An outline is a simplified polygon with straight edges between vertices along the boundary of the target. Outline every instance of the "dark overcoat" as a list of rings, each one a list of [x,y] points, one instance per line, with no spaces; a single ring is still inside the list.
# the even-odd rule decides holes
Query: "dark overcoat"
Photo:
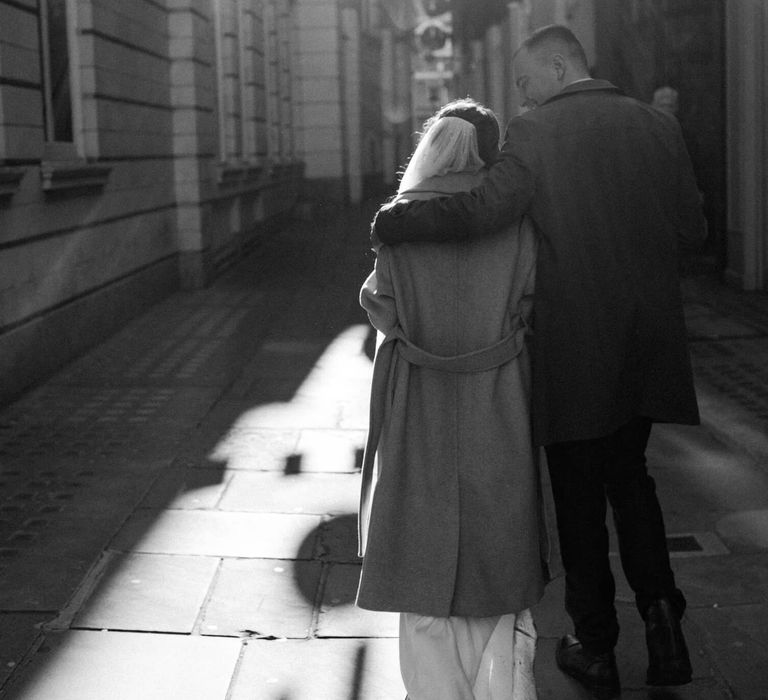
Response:
[[[386,244],[417,240],[445,241],[479,238],[528,212],[541,237],[537,269],[533,371],[533,406],[534,438],[539,445],[605,436],[638,414],[661,422],[698,423],[698,413],[687,346],[678,274],[679,246],[700,243],[705,231],[698,190],[679,126],[673,117],[630,98],[606,81],[588,80],[571,85],[538,108],[510,121],[500,163],[491,169],[489,178],[472,192],[393,208],[376,216],[373,235]]]
[[[380,249],[375,270],[361,291],[361,302],[375,328],[388,336],[375,356],[372,406],[383,405],[381,426],[374,416],[364,469],[361,518],[364,559],[357,603],[364,608],[446,617],[452,615],[481,617],[519,612],[539,601],[550,570],[552,531],[538,458],[532,442],[529,409],[530,386],[529,358],[525,339],[534,279],[536,243],[531,223],[516,222],[517,235],[501,232],[474,243],[405,245]],[[426,181],[407,197],[419,199],[469,188],[478,182],[476,174],[454,174]],[[378,459],[377,478],[368,469],[374,450]]]

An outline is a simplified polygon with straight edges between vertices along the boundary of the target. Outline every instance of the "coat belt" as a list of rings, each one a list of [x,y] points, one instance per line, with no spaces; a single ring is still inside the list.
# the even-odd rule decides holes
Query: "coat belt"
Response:
[[[373,484],[373,474],[374,460],[388,404],[386,387],[395,352],[406,361],[413,365],[451,373],[474,373],[487,371],[505,364],[519,355],[523,348],[527,326],[522,316],[518,314],[513,318],[512,331],[498,342],[472,352],[453,356],[436,355],[417,346],[405,336],[400,326],[396,326],[387,334],[377,350],[374,361],[370,403],[369,428],[363,457],[358,529],[359,556],[363,556],[366,544]]]

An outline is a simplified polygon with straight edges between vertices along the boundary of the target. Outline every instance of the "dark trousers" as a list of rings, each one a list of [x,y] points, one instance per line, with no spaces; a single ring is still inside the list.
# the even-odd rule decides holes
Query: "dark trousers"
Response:
[[[546,448],[556,510],[561,549],[566,578],[565,608],[573,621],[576,635],[585,647],[594,652],[610,651],[616,645],[619,630],[614,603],[615,585],[609,562],[609,544],[606,523],[607,500],[612,507],[622,566],[627,579],[635,594],[637,607],[642,617],[652,601],[662,597],[668,598],[677,614],[682,617],[686,600],[676,587],[669,561],[663,518],[656,493],[654,480],[647,473],[645,451],[651,428],[650,419],[635,418],[612,434],[598,439],[553,444]]]

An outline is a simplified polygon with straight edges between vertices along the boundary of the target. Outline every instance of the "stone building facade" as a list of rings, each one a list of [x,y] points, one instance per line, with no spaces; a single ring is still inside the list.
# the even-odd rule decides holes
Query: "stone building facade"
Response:
[[[384,173],[395,170],[397,129],[383,119],[382,99],[392,102],[397,83],[408,69],[397,46],[402,39],[384,21],[376,0],[0,0],[0,387],[0,402],[8,400],[176,289],[201,287],[290,216],[357,201],[383,185]]]

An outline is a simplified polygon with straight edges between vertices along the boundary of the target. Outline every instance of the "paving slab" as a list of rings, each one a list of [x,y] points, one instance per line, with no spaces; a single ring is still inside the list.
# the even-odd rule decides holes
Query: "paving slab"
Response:
[[[0,502],[0,535],[7,549],[25,549],[25,541],[30,547],[38,544],[45,539],[47,533],[59,529],[59,520],[85,515],[94,519],[104,518],[105,513],[111,517],[116,506],[132,508],[166,462],[137,465],[129,462],[124,464],[124,469],[116,469],[112,463],[102,471],[102,464],[77,465],[66,462],[35,468],[3,468],[0,472],[0,489],[4,498]]]
[[[36,641],[42,634],[40,626],[51,619],[52,615],[35,613],[0,613],[0,689],[15,670]]]
[[[195,509],[211,509],[215,508],[222,496],[228,483],[232,477],[232,473],[228,473],[221,469],[212,469],[180,468],[176,467],[164,471],[153,484],[139,504],[140,508]]]
[[[697,275],[683,278],[681,285],[686,309],[691,305],[698,308],[705,307],[725,321],[732,319],[740,321],[758,330],[764,334],[768,329],[768,305],[765,292],[759,291],[746,291],[739,289],[732,285],[723,284],[717,275]]]
[[[621,700],[732,700],[730,693],[720,682],[712,679],[695,679],[688,685],[678,687],[654,688],[650,687],[638,690],[624,690],[621,695]]]
[[[82,580],[90,570],[97,555],[82,557],[75,556],[64,553],[56,555],[41,555],[34,552],[25,552],[8,563],[0,571],[0,609],[7,611],[58,611],[66,605]]]
[[[296,452],[301,457],[301,471],[332,472],[354,472],[360,469],[362,462],[362,454],[365,446],[367,434],[365,430],[314,430],[304,429],[301,433]]]
[[[248,642],[233,688],[231,700],[384,700],[401,700],[405,693],[399,671],[398,642],[394,639],[315,639],[304,641],[268,641],[256,640]]]
[[[48,500],[67,505],[62,512],[62,519],[70,515],[74,518],[91,518],[95,521],[115,521],[136,506],[169,462],[162,461],[126,464],[123,469],[117,469],[105,476],[95,474],[90,478],[79,477],[74,481],[65,482],[66,488],[53,489]]]
[[[321,574],[320,562],[274,560],[224,559],[203,613],[200,628],[201,634],[239,636],[248,634],[261,637],[308,638],[313,630],[313,611]]]
[[[370,390],[372,376],[373,362],[361,349],[361,343],[355,343],[354,351],[346,353],[332,362],[320,361],[315,367],[317,371],[302,382],[294,394],[298,399],[319,401],[325,398],[337,403],[345,401],[353,402],[361,410],[366,421],[368,417]]]
[[[768,472],[748,454],[735,450],[700,426],[666,426],[656,425],[653,430],[648,452],[652,470],[661,480],[660,491],[663,505],[678,504],[677,508],[685,510],[694,517],[696,509],[735,511],[768,507]]]
[[[327,562],[350,563],[361,563],[358,553],[357,514],[343,514],[326,520],[323,524],[320,535],[319,548],[319,558]]]
[[[674,568],[677,584],[685,594],[689,608],[764,603],[768,602],[768,553],[755,554],[692,558],[674,561]]]
[[[0,421],[14,420],[17,425],[60,427],[82,430],[92,428],[132,433],[140,428],[161,425],[167,428],[194,426],[209,411],[221,392],[214,388],[151,386],[121,386],[99,385],[90,387],[78,385],[58,385],[47,383],[23,396],[20,400],[0,412]]]
[[[364,637],[397,638],[399,634],[399,614],[364,610],[354,605],[360,574],[360,566],[352,564],[332,564],[330,568],[323,594],[318,622],[317,635],[321,637]]]
[[[734,697],[752,700],[763,700],[768,697],[768,632],[764,623],[768,616],[768,605],[756,605],[724,606],[692,609],[688,614],[694,624],[698,627],[709,657],[720,673],[726,678]]]
[[[9,700],[124,700],[213,700],[225,697],[241,650],[240,640],[176,635],[153,635],[119,632],[70,631],[50,635],[18,680],[14,682],[7,696]]]
[[[213,557],[201,557],[137,554],[127,554],[113,557],[98,585],[74,619],[72,627],[81,628],[160,632],[191,633],[217,570],[220,559]]]
[[[754,336],[761,333],[760,329],[751,324],[726,317],[708,305],[691,303],[686,303],[685,312],[686,328],[690,339],[707,339],[730,338],[741,336],[746,337]]]
[[[754,552],[768,550],[768,509],[742,511],[726,516],[719,521],[716,526],[718,534],[733,552]]]
[[[145,486],[138,477],[130,483],[130,479],[115,478],[109,488],[96,488],[88,492],[94,498],[91,503],[82,498],[74,499],[66,510],[44,515],[48,518],[45,526],[36,529],[31,522],[18,534],[29,534],[28,538],[7,542],[1,550],[6,566],[0,567],[0,610],[58,610],[67,602],[81,580],[121,526],[127,514],[140,497]],[[111,479],[102,479],[98,482],[101,487],[110,484]],[[126,488],[120,494],[121,484]]]
[[[300,385],[300,380],[288,377],[254,376],[250,369],[252,365],[246,365],[238,377],[229,388],[226,395],[228,401],[246,401],[252,406],[270,403],[290,402],[295,396],[297,389]]]
[[[72,463],[98,465],[108,469],[113,462],[116,467],[138,461],[152,462],[168,457],[178,446],[191,425],[164,420],[156,414],[159,409],[150,396],[131,397],[118,393],[109,393],[89,401],[87,396],[68,397],[70,387],[62,387],[43,395],[39,402],[46,407],[37,411],[37,404],[33,401],[31,406],[9,407],[0,420],[0,455],[4,468],[17,464],[26,470],[31,468],[44,469]]]
[[[170,309],[174,309],[179,306],[187,306],[198,307],[202,305],[210,307],[222,307],[233,306],[237,308],[254,306],[258,307],[264,305],[267,295],[265,290],[255,288],[253,285],[245,285],[232,283],[237,269],[231,269],[228,274],[219,278],[213,286],[197,290],[180,290],[159,305],[165,305]],[[163,315],[161,313],[158,320],[162,322]]]
[[[741,348],[736,352],[729,350],[730,356],[719,361],[708,357],[697,357],[697,352],[702,355],[702,347],[692,345],[692,356],[698,402],[703,426],[720,440],[738,451],[744,451],[757,459],[765,460],[768,455],[768,400],[765,393],[768,383],[765,375],[766,357],[768,353],[763,348],[756,358],[743,353]],[[714,344],[706,344],[709,349]]]
[[[338,427],[344,429],[354,429],[367,431],[369,423],[369,402],[367,396],[363,399],[338,402]]]
[[[279,429],[283,430],[303,427],[332,429],[337,427],[338,421],[338,413],[332,402],[323,402],[318,399],[306,399],[298,397],[294,394],[292,400],[267,403],[260,403],[250,402],[250,406],[237,418],[233,426],[243,430],[270,429]]]
[[[163,383],[164,387],[175,383],[192,381],[198,386],[220,385],[235,375],[258,339],[251,330],[266,315],[259,309],[200,305],[197,309],[189,305],[163,302],[129,324],[107,341],[72,364],[53,378],[54,383],[61,384],[134,385],[138,383]]]
[[[246,369],[242,375],[241,379],[278,378],[282,379],[301,380],[308,376],[327,347],[327,342],[325,338],[315,342],[298,339],[285,340],[281,342],[269,341],[264,342],[248,364]]]
[[[143,509],[135,512],[112,542],[111,547],[119,551],[231,557],[295,559],[311,559],[314,554],[317,531],[321,523],[321,517],[299,514],[238,513],[207,511],[155,510]]]
[[[284,513],[332,514],[353,513],[357,510],[359,499],[360,477],[356,474],[301,473],[288,475],[275,473],[238,471],[229,473],[227,487],[218,505],[219,510]]]
[[[244,427],[236,420],[225,429],[206,429],[206,434],[199,444],[186,451],[185,456],[193,457],[197,454],[198,462],[186,461],[192,466],[204,466],[212,462],[219,464],[228,469],[238,469],[262,471],[285,471],[289,459],[296,454],[299,437],[299,431],[291,427],[274,429],[261,429]],[[241,419],[245,421],[247,416],[241,415]]]

